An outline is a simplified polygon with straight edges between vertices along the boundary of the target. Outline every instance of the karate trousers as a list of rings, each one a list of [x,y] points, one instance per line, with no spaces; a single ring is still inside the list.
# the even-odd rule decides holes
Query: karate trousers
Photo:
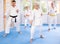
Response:
[[[55,25],[53,27],[56,28],[57,20],[57,16],[49,16],[49,27],[47,27],[51,29],[52,27],[52,23],[53,24]]]
[[[43,27],[43,23],[42,19],[40,20],[36,19],[36,21],[33,21],[31,28],[31,38],[29,39],[33,39],[34,34],[35,32],[35,28],[38,27],[39,27],[39,29],[40,33],[38,34],[42,35],[43,33],[42,34]]]
[[[13,18],[9,16],[9,17],[6,22],[6,26],[5,33],[9,34],[10,32],[10,30],[11,26],[10,28],[11,22],[11,18],[14,22],[15,18]],[[16,18],[16,24],[15,22],[16,30],[18,33],[20,30],[20,17],[18,15]]]

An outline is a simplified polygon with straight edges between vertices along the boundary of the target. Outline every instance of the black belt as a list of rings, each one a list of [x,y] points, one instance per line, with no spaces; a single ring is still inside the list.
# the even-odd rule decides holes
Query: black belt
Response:
[[[17,14],[16,16],[11,16],[10,14],[10,17],[15,18],[15,23],[16,21]]]

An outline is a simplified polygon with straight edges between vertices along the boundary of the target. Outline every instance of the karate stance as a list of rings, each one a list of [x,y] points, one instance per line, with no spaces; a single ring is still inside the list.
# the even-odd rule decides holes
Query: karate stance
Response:
[[[31,17],[30,22],[32,26],[31,27],[31,33],[30,42],[32,42],[35,31],[35,29],[38,25],[40,33],[40,38],[44,38],[42,32],[42,28],[43,24],[42,19],[42,13],[40,12],[42,12],[39,6],[39,3],[38,2],[34,3],[33,8],[33,9]]]
[[[28,24],[31,12],[31,11],[28,4],[26,4],[25,7],[24,15],[25,19],[25,29],[27,25]]]
[[[50,31],[50,29],[52,29],[52,24],[54,24],[54,27],[53,28],[56,29],[57,18],[56,11],[57,13],[55,6],[54,8],[54,3],[52,1],[51,6],[51,8],[49,10],[49,27],[48,31]]]
[[[10,33],[10,29],[11,21],[13,21],[14,22],[16,27],[16,31],[19,33],[21,33],[20,28],[20,19],[19,10],[16,6],[16,1],[12,1],[12,5],[9,9],[8,7],[9,10],[6,11],[6,15],[4,17],[6,20],[7,18],[6,23],[6,27],[4,37],[5,37]]]

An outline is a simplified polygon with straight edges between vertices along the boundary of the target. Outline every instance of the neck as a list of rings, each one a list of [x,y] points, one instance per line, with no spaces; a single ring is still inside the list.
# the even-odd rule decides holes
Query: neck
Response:
[[[52,9],[54,9],[53,6]]]
[[[28,10],[30,9],[25,9]]]
[[[38,8],[34,9],[37,10],[38,10]]]
[[[11,6],[14,7],[16,6]]]

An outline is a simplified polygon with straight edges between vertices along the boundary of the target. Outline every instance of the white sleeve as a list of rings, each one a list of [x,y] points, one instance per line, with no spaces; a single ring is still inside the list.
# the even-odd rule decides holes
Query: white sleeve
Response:
[[[18,10],[17,16],[20,16],[20,10],[16,5],[16,10]]]
[[[43,12],[41,8],[39,10],[40,15],[41,14],[43,14]]]
[[[27,13],[27,11],[24,11],[24,15],[28,14]]]
[[[42,15],[43,13],[42,9],[39,9],[39,10],[41,13]]]
[[[57,8],[55,6],[54,11],[55,9],[55,14],[57,14]]]
[[[48,13],[50,13],[51,9],[51,7],[46,8],[48,9],[47,12]]]
[[[34,11],[32,11],[30,15],[30,18],[28,19],[33,20],[34,18]]]

